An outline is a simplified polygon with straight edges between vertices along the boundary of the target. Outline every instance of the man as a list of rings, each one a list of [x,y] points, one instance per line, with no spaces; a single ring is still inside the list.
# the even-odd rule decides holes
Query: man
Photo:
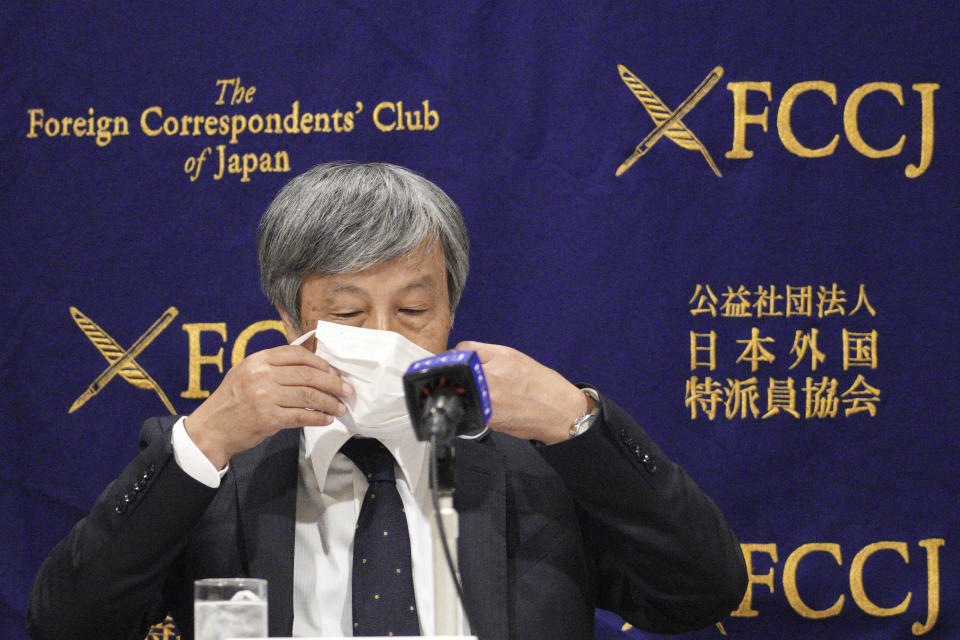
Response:
[[[192,638],[192,581],[197,578],[247,575],[269,579],[270,635],[353,635],[357,589],[351,545],[368,482],[345,452],[350,437],[340,420],[354,391],[326,361],[301,346],[286,345],[254,354],[228,372],[218,389],[188,417],[148,420],[141,433],[141,452],[44,562],[31,594],[27,626],[34,637],[142,638],[148,626],[172,611],[185,638]],[[455,476],[460,517],[459,560],[471,630],[482,638],[590,638],[595,606],[613,610],[640,628],[670,633],[709,625],[736,607],[747,583],[740,548],[717,508],[617,405],[590,388],[583,390],[520,352],[501,346],[464,341],[455,348],[477,350],[486,374],[492,400],[491,434],[482,440],[458,442]],[[283,188],[261,220],[258,252],[263,288],[278,310],[291,340],[323,321],[396,333],[431,353],[443,352],[467,272],[468,239],[460,211],[439,188],[416,174],[396,166],[331,163],[310,169]],[[431,632],[432,591],[423,444],[384,440],[395,462],[395,485],[406,514],[411,552],[414,627]]]

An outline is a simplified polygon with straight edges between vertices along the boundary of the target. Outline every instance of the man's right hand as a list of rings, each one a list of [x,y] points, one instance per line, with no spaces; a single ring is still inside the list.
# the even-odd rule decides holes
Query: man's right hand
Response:
[[[185,429],[195,444],[218,469],[223,469],[233,455],[253,447],[281,429],[312,425],[329,425],[335,416],[342,416],[346,409],[339,398],[351,395],[353,390],[326,361],[300,346],[285,345],[255,353],[228,371],[220,385],[184,422]]]

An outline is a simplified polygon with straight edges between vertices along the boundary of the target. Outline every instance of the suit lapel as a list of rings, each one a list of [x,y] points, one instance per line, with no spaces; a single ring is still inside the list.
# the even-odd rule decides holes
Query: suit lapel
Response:
[[[298,480],[298,458],[301,429],[284,429],[255,448],[237,456],[231,462],[238,496],[238,512],[244,557],[244,567],[252,577],[265,577],[268,581],[269,630],[271,636],[290,636],[292,629],[292,602],[296,499]]]
[[[509,633],[507,585],[506,514],[506,475],[502,456],[488,438],[481,442],[461,440],[457,442],[455,477],[456,484],[455,505],[459,515],[458,557],[466,603],[473,625],[473,633],[484,639],[508,638]]]

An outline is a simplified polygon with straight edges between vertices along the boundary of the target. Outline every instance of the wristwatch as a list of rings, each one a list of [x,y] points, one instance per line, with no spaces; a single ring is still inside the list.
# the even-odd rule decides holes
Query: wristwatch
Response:
[[[583,393],[594,401],[594,408],[577,418],[572,424],[569,430],[569,435],[571,438],[580,435],[588,430],[600,413],[600,402],[598,393],[594,388],[586,387],[581,389]]]

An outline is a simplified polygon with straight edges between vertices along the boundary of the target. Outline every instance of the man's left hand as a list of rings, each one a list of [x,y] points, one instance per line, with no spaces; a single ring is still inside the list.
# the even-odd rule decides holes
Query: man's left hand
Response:
[[[458,343],[454,349],[476,351],[483,367],[491,397],[492,415],[489,421],[490,428],[520,438],[552,444],[568,439],[570,428],[576,419],[593,408],[593,403],[583,392],[557,372],[541,364],[524,354],[509,347],[470,341]]]

